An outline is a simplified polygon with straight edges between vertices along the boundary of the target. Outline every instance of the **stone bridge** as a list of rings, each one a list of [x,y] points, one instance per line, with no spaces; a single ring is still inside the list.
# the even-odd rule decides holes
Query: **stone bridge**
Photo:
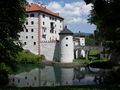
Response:
[[[74,47],[74,51],[75,50],[81,49],[80,50],[82,49],[86,51],[87,50],[96,49],[100,51],[103,51],[103,47],[101,46],[82,46],[78,45]]]
[[[96,49],[100,51],[101,53],[103,51],[103,47],[101,46],[84,46],[76,45],[78,46],[74,46],[74,54],[75,58],[81,57],[79,56],[82,49],[83,50],[85,51],[85,57],[87,61],[89,58],[89,53],[91,49]],[[102,58],[102,55],[99,56]]]

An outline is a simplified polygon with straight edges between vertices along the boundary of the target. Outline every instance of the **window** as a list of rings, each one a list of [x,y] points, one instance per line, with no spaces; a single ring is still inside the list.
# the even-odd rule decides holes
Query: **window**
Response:
[[[32,39],[35,37],[31,36]]]
[[[52,29],[51,28],[50,33],[54,33],[54,30]]]
[[[26,13],[26,17],[29,17],[28,13],[27,15]]]
[[[28,32],[28,29],[26,29],[26,32]]]
[[[66,44],[66,48],[68,45],[69,44]]]
[[[37,77],[34,77],[34,80],[37,80]]]
[[[31,29],[31,32],[34,32],[34,29]]]
[[[25,79],[27,79],[27,76],[25,76]]]
[[[28,37],[29,36],[26,36],[26,40]]]
[[[24,42],[25,45],[28,45],[26,44],[28,43]]]
[[[32,26],[34,23],[32,20],[31,22]]]
[[[46,35],[42,35],[42,38],[46,39]]]
[[[54,20],[54,18],[51,19]]]
[[[45,23],[46,22],[43,22],[43,26]]]
[[[51,21],[51,19],[53,18],[49,17]]]
[[[50,24],[50,29],[51,27],[50,33],[54,33],[54,23],[52,21]]]
[[[34,17],[34,14],[30,14],[30,17]]]
[[[14,77],[12,81],[14,82],[15,81]]]
[[[36,45],[36,42],[34,42],[34,45]]]
[[[26,22],[26,25],[28,25],[28,22]]]
[[[56,17],[55,20],[56,21],[57,21]]]
[[[45,28],[44,31],[45,32],[46,32]]]
[[[43,18],[45,18],[45,15],[43,13]]]
[[[60,27],[61,29],[61,26]]]
[[[68,37],[66,37],[66,40],[68,40]]]
[[[62,22],[62,20],[59,21]]]
[[[20,80],[18,78],[18,83],[20,83]]]

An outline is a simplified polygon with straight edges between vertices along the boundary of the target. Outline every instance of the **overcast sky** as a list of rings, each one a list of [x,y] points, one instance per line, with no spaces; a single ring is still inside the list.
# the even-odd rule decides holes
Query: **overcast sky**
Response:
[[[85,4],[84,0],[26,0],[30,3],[36,3],[40,2],[46,6],[47,8],[51,10],[59,13],[61,17],[62,16],[65,20],[64,21],[65,26],[66,24],[70,30],[74,32],[78,32],[81,31],[79,32],[93,33],[96,28],[94,25],[89,24],[87,20],[90,13],[91,7],[92,5],[91,4],[87,5]]]

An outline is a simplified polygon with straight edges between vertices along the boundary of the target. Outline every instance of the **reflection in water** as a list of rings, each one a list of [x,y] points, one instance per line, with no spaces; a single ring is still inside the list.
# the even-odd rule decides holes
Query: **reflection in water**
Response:
[[[10,86],[25,87],[33,87],[44,86],[48,86],[65,85],[82,85],[95,84],[95,78],[96,74],[94,73],[89,72],[87,68],[83,67],[69,68],[64,68],[49,66],[45,66],[45,68],[41,69],[40,68],[32,69],[32,70],[28,72],[24,72],[16,75],[10,75],[9,77],[10,81],[9,84]]]

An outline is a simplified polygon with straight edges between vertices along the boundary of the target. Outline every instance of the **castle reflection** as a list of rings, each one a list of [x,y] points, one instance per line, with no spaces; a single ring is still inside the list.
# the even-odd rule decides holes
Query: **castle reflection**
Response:
[[[96,79],[97,73],[94,73],[90,72],[88,68],[87,67],[83,67],[69,68],[54,67],[52,66],[45,66],[43,69],[37,68],[30,70],[32,71],[27,72],[23,72],[19,74],[13,75],[9,75],[10,82],[9,83],[10,86],[23,87],[31,87],[46,86],[50,86],[67,85],[87,85],[96,84],[95,77]]]

